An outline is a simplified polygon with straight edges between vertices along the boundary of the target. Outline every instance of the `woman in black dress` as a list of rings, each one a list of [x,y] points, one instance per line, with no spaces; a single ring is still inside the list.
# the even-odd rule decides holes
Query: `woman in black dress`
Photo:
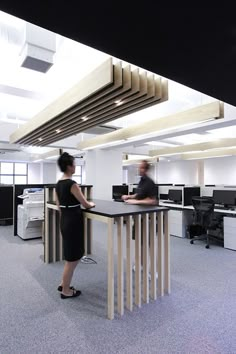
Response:
[[[64,173],[61,179],[57,182],[56,189],[56,197],[57,203],[60,213],[60,226],[63,239],[63,246],[65,262],[62,281],[58,289],[61,293],[61,298],[63,299],[80,296],[81,292],[70,286],[73,274],[74,271],[79,261],[84,254],[84,237],[83,218],[80,206],[81,203],[86,208],[90,208],[96,205],[92,202],[88,202],[82,193],[80,188],[76,182],[71,179],[75,171],[74,157],[64,152],[58,159],[58,163],[60,170]]]

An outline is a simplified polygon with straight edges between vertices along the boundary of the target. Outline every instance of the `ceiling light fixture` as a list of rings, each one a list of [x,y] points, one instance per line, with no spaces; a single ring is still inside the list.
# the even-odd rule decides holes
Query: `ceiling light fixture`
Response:
[[[147,73],[147,71],[141,72],[138,68],[132,71],[130,65],[123,67],[121,61],[115,64],[113,63],[113,59],[109,58],[86,76],[78,83],[40,112],[24,126],[24,129],[18,128],[10,137],[10,143],[19,143],[25,145],[36,145],[47,146],[57,141],[59,137],[55,134],[55,130],[59,125],[63,127],[63,131],[59,138],[63,139],[75,135],[93,127],[101,125],[151,106],[152,106],[168,100],[168,80]],[[80,119],[85,116],[89,116],[88,122]],[[43,143],[38,141],[38,136],[43,136]],[[121,102],[117,105],[113,103],[119,100],[123,101],[120,107]]]
[[[236,144],[236,138],[226,139],[225,137],[224,139],[220,139],[213,141],[206,142],[194,144],[185,145],[173,147],[166,148],[158,150],[153,150],[149,151],[149,155],[152,156],[160,156],[182,154],[198,152],[204,152],[207,150],[211,151],[224,148],[224,149],[229,148],[233,148]]]
[[[57,134],[61,133],[61,130],[60,129],[56,129],[55,131]]]
[[[119,106],[123,104],[125,102],[123,101],[119,100],[121,101],[117,101],[115,102],[116,106]]]
[[[107,143],[101,144],[96,145],[82,149],[85,151],[91,150],[99,148],[103,148],[106,147],[106,148],[118,145],[124,141],[122,140],[118,141],[115,141],[108,144]]]
[[[108,144],[120,141],[124,143],[136,141],[143,139],[153,138],[165,131],[171,131],[172,129],[176,129],[191,125],[196,124],[202,123],[210,120],[214,120],[223,117],[223,104],[219,101],[214,101],[214,102],[196,107],[189,110],[179,112],[172,115],[159,118],[146,122],[139,124],[134,125],[127,128],[119,129],[113,132],[102,135],[79,143],[78,148],[82,150],[88,148],[102,144]]]
[[[202,159],[209,158],[213,158],[229,156],[236,155],[236,148],[234,147],[235,148],[222,149],[218,149],[214,150],[204,151],[199,153],[193,154],[194,153],[185,154],[181,155],[181,159],[183,160]]]
[[[5,118],[0,118],[0,121],[3,122],[9,123],[13,124],[22,125],[26,123],[27,123],[27,121],[19,119],[15,118],[17,119],[11,118],[7,118],[7,117]]]
[[[164,142],[162,141],[148,141],[150,142],[146,142],[145,145],[159,146],[170,147],[178,146],[177,144]]]
[[[85,116],[80,119],[83,121],[87,121],[89,118],[86,116]]]
[[[41,138],[38,138],[38,141],[41,141],[39,142],[43,141],[43,138],[39,137]]]

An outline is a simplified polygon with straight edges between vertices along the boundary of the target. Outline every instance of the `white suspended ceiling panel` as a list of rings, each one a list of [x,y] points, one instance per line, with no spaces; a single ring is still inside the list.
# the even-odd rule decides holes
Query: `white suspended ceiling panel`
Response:
[[[34,145],[45,146],[54,142],[85,131],[90,128],[108,122],[125,115],[164,101],[168,100],[168,90],[167,81],[146,72],[145,71],[140,73],[138,68],[131,72],[130,64],[123,68],[121,62],[114,64],[110,58],[101,65],[67,92],[37,115],[26,124],[15,132],[10,137],[10,141],[26,145]]]

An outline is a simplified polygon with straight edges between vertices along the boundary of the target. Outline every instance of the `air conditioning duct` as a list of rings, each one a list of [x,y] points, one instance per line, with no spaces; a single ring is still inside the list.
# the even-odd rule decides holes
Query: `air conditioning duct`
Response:
[[[21,67],[27,68],[39,72],[46,73],[53,64],[53,60],[56,49],[56,34],[32,24],[26,22],[25,31],[25,39],[20,55],[20,63]]]

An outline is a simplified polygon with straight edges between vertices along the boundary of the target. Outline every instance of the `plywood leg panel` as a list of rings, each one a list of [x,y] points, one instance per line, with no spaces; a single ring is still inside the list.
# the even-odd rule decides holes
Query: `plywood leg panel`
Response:
[[[87,256],[88,252],[87,248],[88,242],[88,218],[87,220],[86,216],[84,216],[84,244],[85,252],[85,256]]]
[[[165,253],[164,257],[165,273],[164,278],[165,276],[164,283],[164,289],[167,294],[170,294],[171,290],[170,279],[170,236],[169,231],[168,216],[168,212],[164,212],[164,245]]]
[[[151,285],[151,296],[155,301],[157,297],[156,284],[156,251],[157,247],[156,236],[156,213],[151,213],[150,218],[150,257]]]
[[[93,228],[92,220],[88,219],[87,220],[87,254],[92,254],[92,236],[93,232],[92,228]]]
[[[133,309],[133,296],[132,277],[132,259],[131,254],[132,234],[132,217],[128,216],[126,220],[126,306],[131,312]]]
[[[135,304],[139,307],[141,307],[141,231],[141,215],[137,215],[136,217],[135,215]]]
[[[164,275],[163,272],[163,212],[160,212],[158,215],[158,293],[161,297],[162,296],[164,295],[163,276]]]
[[[112,320],[114,317],[114,259],[113,238],[113,226],[114,220],[115,219],[111,218],[108,221],[108,291],[107,298],[108,296],[107,302],[108,300],[108,319]]]
[[[118,252],[118,278],[117,287],[118,295],[117,293],[118,299],[118,313],[122,316],[124,313],[124,288],[123,271],[124,273],[123,264],[123,243],[122,245],[123,237],[123,217],[119,217],[117,221],[117,232]]]
[[[149,215],[144,213],[143,218],[142,232],[143,238],[143,299],[145,303],[148,303],[149,301],[149,256],[149,242],[148,223],[148,219]]]

